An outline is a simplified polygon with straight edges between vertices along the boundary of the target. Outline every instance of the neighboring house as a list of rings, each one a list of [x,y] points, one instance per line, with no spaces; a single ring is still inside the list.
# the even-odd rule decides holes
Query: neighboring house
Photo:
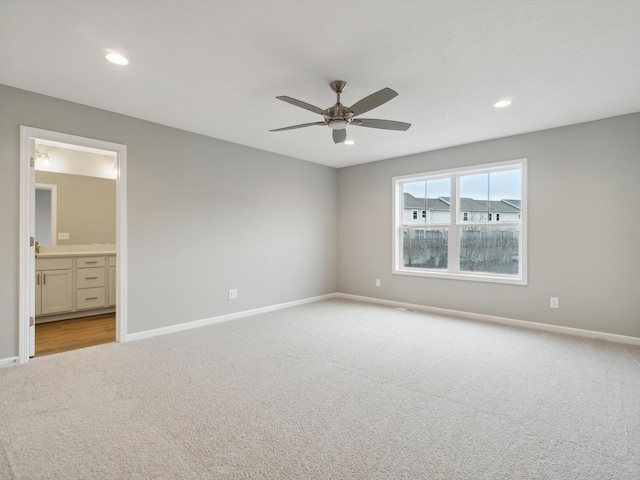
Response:
[[[500,221],[515,221],[520,220],[521,210],[521,200],[506,199],[495,201],[477,200],[470,198],[460,198],[461,220],[473,222]],[[408,225],[442,223],[450,223],[450,197],[439,197],[435,199],[427,199],[415,197],[408,193],[404,193],[404,201],[403,224]]]
[[[408,193],[404,193],[404,203],[403,224],[449,223],[450,207],[450,200],[446,197],[441,197],[434,199],[430,199],[418,198]]]

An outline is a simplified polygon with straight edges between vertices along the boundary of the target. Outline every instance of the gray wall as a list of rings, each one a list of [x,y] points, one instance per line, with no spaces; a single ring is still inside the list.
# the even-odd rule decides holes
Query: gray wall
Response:
[[[110,179],[50,172],[36,171],[36,183],[57,185],[57,233],[70,233],[70,238],[66,240],[57,240],[57,245],[73,245],[116,244],[116,183],[114,179]]]
[[[635,207],[640,204],[640,114],[626,116],[436,151],[336,170],[76,104],[0,85],[0,220],[0,359],[17,355],[19,190],[19,125],[24,125],[126,144],[128,148],[129,333],[331,293],[335,291],[444,308],[640,337],[640,256],[636,250],[640,233],[640,222],[635,221]],[[391,240],[392,236],[391,177],[401,175],[524,157],[529,158],[529,285],[520,286],[392,275]],[[549,310],[549,296],[559,296],[561,309]],[[235,302],[226,299],[229,288],[238,288],[240,296]],[[383,279],[382,288],[375,288],[375,278]]]
[[[510,137],[341,169],[338,174],[339,196],[339,219],[338,288],[339,292],[443,308],[604,332],[640,337],[640,224],[635,217],[640,200],[640,113],[593,122]],[[392,177],[402,175],[528,157],[529,220],[528,225],[528,254],[529,270],[527,286],[505,285],[445,279],[423,278],[392,274]],[[559,296],[560,308],[556,311],[549,308],[549,296]],[[382,288],[375,288],[375,278],[382,279]]]
[[[24,125],[128,145],[128,310],[129,334],[190,321],[336,292],[337,283],[337,173],[335,169],[237,145],[124,116],[0,85],[0,222],[0,359],[18,355],[18,317],[19,155],[19,126]],[[226,300],[229,288],[239,288],[239,299],[232,301]]]

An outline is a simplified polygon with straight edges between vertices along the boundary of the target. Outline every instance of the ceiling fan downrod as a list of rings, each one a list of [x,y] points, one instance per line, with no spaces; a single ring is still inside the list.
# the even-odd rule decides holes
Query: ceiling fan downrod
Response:
[[[337,101],[335,105],[327,109],[325,117],[328,126],[334,130],[340,130],[345,128],[351,121],[353,117],[353,113],[346,111],[345,107],[340,102],[340,96],[346,86],[346,82],[341,80],[331,81],[330,85],[331,89],[337,94]]]

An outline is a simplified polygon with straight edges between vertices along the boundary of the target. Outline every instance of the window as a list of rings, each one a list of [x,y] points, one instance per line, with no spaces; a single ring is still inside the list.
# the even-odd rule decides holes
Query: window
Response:
[[[510,161],[393,178],[394,196],[394,273],[399,274],[518,284],[526,284],[526,159]],[[418,218],[418,210],[422,211],[422,218]]]

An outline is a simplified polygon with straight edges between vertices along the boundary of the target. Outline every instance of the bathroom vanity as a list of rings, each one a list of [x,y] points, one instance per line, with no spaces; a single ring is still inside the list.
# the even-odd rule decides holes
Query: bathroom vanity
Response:
[[[100,251],[83,251],[69,252],[48,250],[37,254],[35,264],[35,303],[37,323],[115,312],[116,304],[116,252]]]

